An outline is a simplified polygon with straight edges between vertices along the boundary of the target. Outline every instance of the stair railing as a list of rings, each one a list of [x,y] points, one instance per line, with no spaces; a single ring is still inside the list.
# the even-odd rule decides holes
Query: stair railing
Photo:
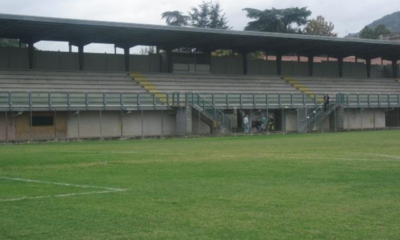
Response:
[[[213,127],[223,128],[229,131],[231,131],[232,125],[232,120],[224,113],[220,110],[213,104],[207,101],[200,96],[200,94],[196,93],[192,93],[193,95],[188,99],[192,100],[190,101],[194,107],[198,108],[205,116],[214,121],[214,124],[218,125]]]

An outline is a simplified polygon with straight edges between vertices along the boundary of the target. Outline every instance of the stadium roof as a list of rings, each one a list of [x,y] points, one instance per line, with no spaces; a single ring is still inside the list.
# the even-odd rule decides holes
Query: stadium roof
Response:
[[[42,40],[53,41],[66,41],[76,45],[83,45],[95,43],[115,44],[119,46],[131,47],[137,45],[152,45],[164,48],[194,47],[211,50],[222,49],[229,49],[247,51],[265,51],[271,53],[295,53],[317,55],[325,55],[346,57],[351,56],[370,58],[382,57],[388,59],[400,59],[400,42],[395,42],[379,40],[351,39],[293,34],[258,32],[192,28],[126,23],[82,20],[0,14],[0,38],[7,38],[20,39],[25,42],[37,42]]]

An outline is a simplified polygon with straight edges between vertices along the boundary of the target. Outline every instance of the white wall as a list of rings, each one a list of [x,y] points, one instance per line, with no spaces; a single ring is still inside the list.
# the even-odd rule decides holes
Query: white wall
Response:
[[[361,113],[360,109],[350,109],[350,111],[349,112],[346,108],[344,114],[344,128],[347,129],[355,130],[359,129],[359,130],[363,129],[386,128],[385,110],[383,109],[375,109],[375,117],[374,114],[374,110],[372,109],[364,109]]]
[[[298,131],[297,116],[297,111],[295,110],[285,110],[285,128],[286,132],[296,132]]]
[[[100,115],[98,111],[94,112],[80,112],[80,123],[78,126],[78,115],[69,114],[68,119],[68,138],[88,138],[111,137],[122,137],[129,137],[142,136],[142,123],[141,112],[137,111],[129,114],[124,114],[122,118],[122,126],[121,123],[121,114],[119,111],[111,112],[112,111],[102,112],[102,124],[100,124]],[[175,135],[175,115],[170,111],[163,111],[163,116],[161,111],[143,111],[143,136],[148,136]],[[80,133],[78,136],[78,128]]]
[[[8,113],[8,117],[7,115],[8,120],[5,119],[6,115],[4,112],[0,112],[0,141],[13,140],[15,140],[15,121],[11,113]],[[8,123],[8,126],[5,124]]]

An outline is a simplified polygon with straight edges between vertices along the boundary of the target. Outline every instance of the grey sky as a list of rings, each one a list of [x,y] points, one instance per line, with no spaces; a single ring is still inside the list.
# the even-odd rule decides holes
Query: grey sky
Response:
[[[162,12],[172,10],[178,10],[186,13],[193,6],[199,4],[202,0],[116,0],[112,1],[108,0],[0,0],[0,13],[69,18],[111,21],[156,24],[164,24],[160,17]],[[325,16],[327,20],[332,21],[335,25],[335,31],[339,33],[339,36],[344,36],[346,33],[357,32],[363,27],[373,21],[386,15],[400,10],[400,1],[396,0],[249,0],[243,1],[219,0],[227,16],[230,25],[236,30],[242,30],[248,21],[242,9],[248,7],[260,9],[274,8],[299,7],[307,6],[313,13],[312,17],[319,15]],[[65,44],[47,44],[41,43],[37,46],[41,48],[56,50],[58,49],[65,50]],[[93,45],[86,48],[84,50],[99,52],[111,52],[113,48]]]

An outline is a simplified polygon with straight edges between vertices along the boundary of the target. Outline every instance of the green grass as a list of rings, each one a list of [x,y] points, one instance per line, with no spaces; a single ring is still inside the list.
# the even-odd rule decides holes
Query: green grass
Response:
[[[0,146],[0,177],[22,178],[42,181],[128,189],[124,192],[54,197],[61,194],[78,193],[99,190],[39,183],[25,182],[0,179],[0,236],[0,240],[51,239],[133,239],[137,240],[168,239],[174,240],[241,239],[293,239],[297,240],[320,239],[375,239],[400,240],[400,131],[395,131],[329,134],[188,139],[59,143]],[[28,198],[20,201],[1,201],[22,197]],[[50,196],[46,198],[30,199],[39,196]]]

